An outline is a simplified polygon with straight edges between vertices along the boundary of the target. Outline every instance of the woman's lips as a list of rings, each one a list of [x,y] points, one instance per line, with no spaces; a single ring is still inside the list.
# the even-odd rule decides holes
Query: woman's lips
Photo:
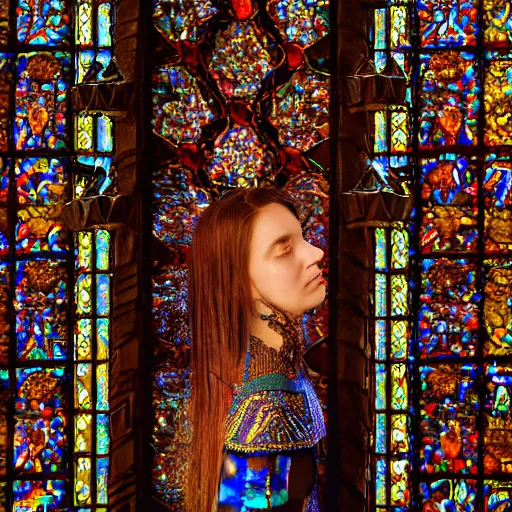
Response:
[[[308,283],[306,286],[313,285],[313,284],[320,285],[318,284],[324,283],[325,285],[325,280],[322,274],[320,273],[316,276],[310,281]]]

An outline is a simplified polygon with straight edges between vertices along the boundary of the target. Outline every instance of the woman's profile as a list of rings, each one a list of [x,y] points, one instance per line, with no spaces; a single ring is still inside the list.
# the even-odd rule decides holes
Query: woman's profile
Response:
[[[302,326],[303,313],[322,305],[326,294],[326,284],[319,265],[325,253],[305,240],[296,208],[288,194],[273,187],[232,189],[205,210],[195,225],[190,252],[189,310],[191,342],[191,395],[188,414],[192,429],[191,451],[187,464],[185,511],[192,512],[270,510],[310,512],[317,510],[315,450],[318,442],[326,433],[321,407],[308,375],[308,369],[303,356],[306,348]]]

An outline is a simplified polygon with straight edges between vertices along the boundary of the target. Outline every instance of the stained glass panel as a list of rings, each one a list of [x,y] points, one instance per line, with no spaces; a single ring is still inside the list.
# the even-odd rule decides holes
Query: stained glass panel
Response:
[[[448,47],[475,46],[479,28],[477,23],[478,9],[478,2],[474,0],[465,2],[448,2],[445,0],[438,0],[430,1],[418,0],[416,7],[418,16],[420,20],[421,46],[426,47]]]
[[[70,59],[69,54],[61,52],[50,53],[46,52],[33,52],[18,55],[16,62],[18,78],[15,97],[16,105],[16,118],[14,124],[14,140],[16,149],[27,151],[41,149],[66,149],[68,133],[66,128],[67,92],[69,80],[69,71]]]
[[[486,253],[506,253],[512,250],[512,230],[511,226],[512,206],[512,162],[507,154],[490,153],[486,158],[485,167],[485,172],[483,180],[483,192],[485,204],[485,225],[484,248]]]
[[[65,359],[67,352],[67,327],[66,316],[68,296],[67,283],[67,272],[65,262],[42,260],[34,261],[19,261],[16,266],[16,294],[14,302],[14,307],[16,314],[17,357],[22,361],[37,359]]]
[[[480,105],[479,95],[480,83],[477,62],[473,54],[465,52],[446,51],[438,53],[420,55],[420,82],[421,92],[419,104],[420,112],[420,129],[418,134],[421,148],[433,148],[450,146],[455,144],[476,145],[478,141],[477,132],[477,121]]]
[[[263,81],[274,69],[278,63],[275,47],[270,37],[257,26],[253,20],[245,22],[233,22],[227,28],[216,33],[213,52],[208,68],[211,75],[216,81],[220,90],[227,99],[245,99],[249,101],[258,93]],[[245,55],[243,59],[239,59],[241,55]]]
[[[43,0],[37,3],[24,0],[18,0],[17,13],[17,25],[18,41],[21,43],[38,45],[53,46],[60,45],[67,42],[67,38],[70,28],[70,21],[67,9],[67,2],[64,0]]]
[[[181,413],[189,390],[187,367],[190,339],[187,322],[187,253],[197,217],[228,188],[275,185],[286,190],[297,204],[306,239],[328,253],[328,230],[329,194],[327,142],[329,135],[329,61],[325,50],[315,51],[316,45],[329,31],[329,3],[325,0],[273,0],[261,3],[250,1],[195,2],[187,0],[156,0],[153,4],[153,23],[158,33],[153,68],[152,96],[153,102],[152,128],[156,136],[154,146],[161,149],[153,178],[153,233],[163,251],[168,251],[171,260],[156,261],[153,273],[153,334],[160,355],[153,376],[153,400],[155,423],[152,443],[156,451],[153,467],[154,498],[170,507],[180,507],[183,496],[185,449],[190,436]],[[326,334],[328,307],[304,315],[303,326],[307,340],[311,342]],[[191,49],[200,66],[206,73],[190,66]],[[324,385],[319,395],[325,396]]]
[[[101,229],[93,231],[83,231],[75,233],[75,263],[76,281],[75,300],[77,307],[77,317],[75,321],[74,351],[75,359],[75,396],[74,405],[76,412],[74,455],[75,486],[74,503],[78,506],[93,506],[98,510],[97,505],[107,505],[108,478],[110,447],[109,376],[111,292],[110,293],[111,274],[103,273],[110,270],[112,254],[111,245],[113,236],[111,232]]]
[[[8,113],[9,113],[11,103],[12,77],[12,67],[13,59],[12,54],[8,53],[0,52],[0,151],[4,152],[8,150],[8,140],[9,134],[8,129],[10,122]],[[0,39],[1,37],[1,20],[0,22]],[[0,5],[0,11],[2,8]]]

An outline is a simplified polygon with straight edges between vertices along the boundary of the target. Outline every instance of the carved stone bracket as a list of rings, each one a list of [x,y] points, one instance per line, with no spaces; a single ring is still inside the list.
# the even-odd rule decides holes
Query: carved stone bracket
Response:
[[[139,84],[135,82],[110,83],[80,84],[72,88],[71,93],[73,105],[75,110],[88,110],[92,111],[99,110],[107,112],[112,115],[116,113],[123,114],[133,107],[137,106],[136,98],[141,96],[138,90]]]
[[[117,229],[129,225],[133,216],[132,200],[132,196],[122,195],[113,196],[99,195],[99,196],[77,199],[67,203],[64,207],[62,219],[67,228],[73,231],[77,231],[100,226],[108,230]]]
[[[406,78],[398,67],[393,61],[392,69],[383,71],[382,73],[377,72],[372,61],[368,57],[364,57],[361,63],[357,66],[356,71],[352,74],[344,77],[345,102],[350,113],[362,111],[369,111],[380,110],[391,104],[404,104],[406,92]]]
[[[376,227],[396,222],[405,221],[410,218],[410,214],[415,200],[411,195],[401,194],[398,186],[394,182],[388,183],[371,165],[356,186],[351,190],[342,194],[343,210],[348,229],[355,229],[361,227]]]
[[[377,227],[395,222],[404,221],[410,218],[410,213],[413,206],[413,196],[399,195],[394,192],[385,190],[364,191],[360,190],[353,190],[343,194],[343,210],[347,224],[347,229],[355,229],[361,227]]]

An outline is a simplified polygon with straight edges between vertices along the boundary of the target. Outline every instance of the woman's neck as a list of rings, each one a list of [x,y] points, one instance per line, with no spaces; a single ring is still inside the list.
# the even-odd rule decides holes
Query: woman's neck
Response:
[[[266,344],[276,349],[280,349],[284,342],[285,338],[298,338],[301,327],[301,318],[294,314],[285,311],[261,298],[257,304],[257,309],[259,314],[258,318],[254,318],[251,326],[250,333]]]

